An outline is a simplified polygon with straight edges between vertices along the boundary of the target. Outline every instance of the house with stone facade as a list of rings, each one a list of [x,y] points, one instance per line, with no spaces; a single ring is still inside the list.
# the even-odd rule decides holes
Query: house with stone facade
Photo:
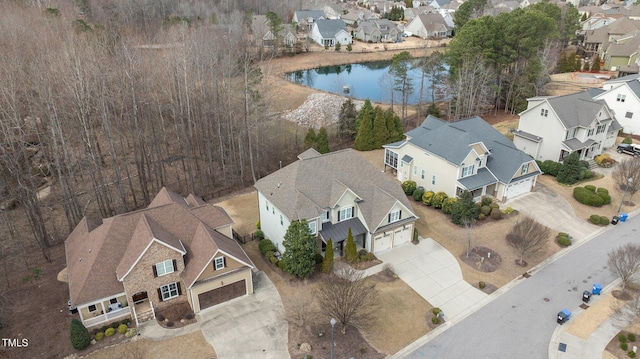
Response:
[[[241,247],[232,237],[232,219],[223,208],[209,204],[191,194],[185,198],[163,187],[147,208],[104,219],[101,224],[84,217],[65,241],[68,281],[71,305],[77,307],[80,318],[87,328],[130,317],[137,322],[154,317],[157,310],[182,302],[187,302],[195,313],[228,300],[253,293],[252,271],[254,265]]]

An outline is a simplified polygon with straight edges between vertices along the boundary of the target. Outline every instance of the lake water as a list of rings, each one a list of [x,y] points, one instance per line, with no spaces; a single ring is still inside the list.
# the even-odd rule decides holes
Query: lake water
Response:
[[[286,74],[288,80],[320,90],[364,100],[368,99],[374,102],[391,103],[391,90],[394,78],[389,73],[390,61],[364,63],[330,66],[294,72]],[[409,73],[413,86],[413,93],[408,100],[409,104],[418,104],[420,100],[420,83],[422,79],[422,73],[419,59],[415,60]],[[425,77],[423,84],[422,102],[431,102],[431,82]],[[401,92],[396,92],[394,96],[394,103],[401,103]],[[349,88],[347,93],[345,90],[345,86]]]

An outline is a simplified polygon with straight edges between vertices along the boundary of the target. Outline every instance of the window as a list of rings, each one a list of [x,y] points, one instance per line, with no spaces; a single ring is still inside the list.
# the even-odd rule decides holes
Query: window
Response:
[[[417,166],[414,166],[414,169],[413,174],[416,175],[417,175]]]
[[[283,218],[281,214],[280,216],[280,222],[282,226],[283,224]]]
[[[225,257],[223,256],[214,259],[214,269],[216,270],[220,270],[224,268],[225,266]]]
[[[425,170],[422,170],[421,175],[421,179],[425,179]]]
[[[322,216],[322,222],[326,222],[330,221],[330,211],[328,210],[324,210]]]
[[[317,234],[317,230],[316,221],[314,220],[309,222],[308,221],[308,225],[310,232],[310,234],[314,235]]]
[[[567,130],[566,134],[566,138],[565,139],[567,140],[571,139],[575,137],[576,129],[577,128],[574,128]]]
[[[605,132],[606,125],[601,125],[597,127],[596,134],[599,134]]]
[[[469,166],[465,167],[462,170],[462,177],[466,177],[472,175],[474,170],[474,165]]]
[[[269,205],[268,201],[264,202],[266,203],[266,210],[269,211]]]
[[[633,113],[631,112],[626,112],[625,117],[626,118],[627,118],[631,119],[633,115]]]
[[[432,181],[431,179],[432,185],[435,185],[436,181],[436,176],[434,175],[432,175]]]
[[[397,221],[400,220],[401,216],[401,210],[394,210],[396,211],[392,211],[389,215],[389,223],[392,223]]]
[[[588,136],[589,136],[593,135],[594,131],[594,129],[589,129],[588,132]]]
[[[528,173],[529,165],[528,163],[524,164],[522,166],[521,174],[523,174],[523,175],[527,173]]]
[[[616,101],[619,102],[625,102],[626,99],[626,95],[620,94],[618,94],[617,97]]]
[[[354,207],[347,207],[349,208],[341,209],[339,212],[339,216],[338,221],[343,221],[349,219],[353,217],[353,213]]]
[[[158,289],[159,293],[159,299],[162,301],[166,301],[166,300],[174,298],[180,295],[180,288],[178,283],[174,282],[163,286]]]
[[[170,259],[156,264],[154,267],[154,274],[157,278],[164,275],[169,274],[175,271],[174,265],[174,261]]]
[[[387,149],[385,151],[385,164],[395,169],[397,169],[398,158],[398,154]]]
[[[548,117],[548,110],[546,109],[541,109],[541,116],[546,117]]]
[[[110,299],[110,304],[116,304],[118,302],[117,298],[114,298]]]
[[[95,303],[94,305],[89,305],[88,308],[89,312],[93,312],[97,310]]]
[[[275,208],[276,207],[272,206],[272,214],[275,214]]]

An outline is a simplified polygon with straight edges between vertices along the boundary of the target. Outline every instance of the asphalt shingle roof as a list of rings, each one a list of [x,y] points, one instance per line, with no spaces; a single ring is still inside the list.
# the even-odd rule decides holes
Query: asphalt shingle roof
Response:
[[[336,34],[342,30],[346,31],[346,25],[343,20],[339,19],[321,19],[316,21],[316,25],[322,37],[326,39],[329,38],[334,38]]]
[[[567,129],[577,127],[588,127],[597,117],[598,112],[606,105],[604,100],[594,100],[586,90],[578,93],[568,95],[551,97],[546,99],[560,120]]]

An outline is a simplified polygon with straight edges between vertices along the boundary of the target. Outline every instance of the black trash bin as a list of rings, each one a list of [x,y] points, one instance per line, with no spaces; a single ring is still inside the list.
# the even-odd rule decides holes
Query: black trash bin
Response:
[[[615,217],[614,215],[611,221],[611,224],[615,225],[618,224],[619,220],[619,217],[616,215]]]
[[[588,303],[592,294],[590,291],[583,291],[582,300],[583,302]]]

